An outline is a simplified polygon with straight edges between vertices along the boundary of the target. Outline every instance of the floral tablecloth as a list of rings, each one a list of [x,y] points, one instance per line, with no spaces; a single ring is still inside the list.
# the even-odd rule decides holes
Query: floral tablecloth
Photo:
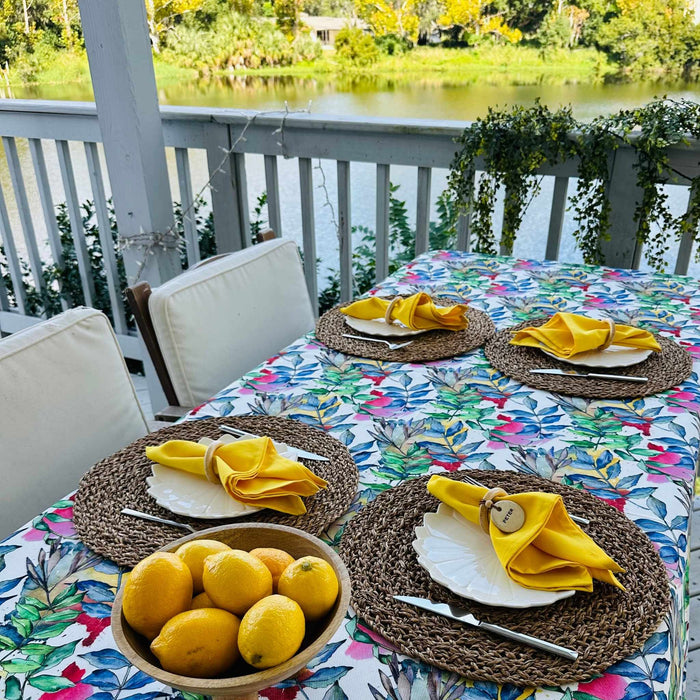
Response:
[[[655,397],[620,401],[595,401],[549,394],[523,386],[491,368],[480,350],[451,360],[419,365],[363,360],[336,353],[307,336],[224,390],[189,418],[249,413],[285,416],[324,429],[347,445],[360,469],[360,489],[350,512],[326,533],[329,542],[337,543],[350,516],[381,491],[418,475],[467,468],[520,470],[588,490],[621,511],[647,533],[665,562],[672,590],[672,607],[662,624],[639,653],[613,666],[601,677],[566,688],[526,689],[466,680],[403,656],[351,615],[322,653],[296,678],[260,693],[270,700],[316,699],[467,700],[669,700],[682,697],[688,626],[687,578],[688,531],[694,469],[698,456],[700,389],[697,372],[700,355],[700,289],[693,279],[627,271],[489,257],[453,252],[435,252],[423,255],[381,285],[382,293],[425,290],[487,310],[499,329],[533,316],[565,311],[610,312],[620,322],[644,326],[675,338],[696,357],[695,372],[682,386]],[[44,700],[195,698],[164,687],[132,667],[117,650],[109,628],[110,606],[125,570],[89,551],[74,535],[70,499],[65,499],[0,544],[0,688],[6,699],[33,698]]]

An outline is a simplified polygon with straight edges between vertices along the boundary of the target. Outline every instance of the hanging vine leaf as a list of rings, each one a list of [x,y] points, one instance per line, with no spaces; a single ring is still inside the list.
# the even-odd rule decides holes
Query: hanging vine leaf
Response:
[[[505,188],[501,249],[510,253],[527,206],[540,191],[541,177],[536,176],[545,165],[553,165],[574,157],[578,159],[578,177],[576,195],[571,207],[577,227],[574,235],[586,263],[603,264],[602,241],[610,239],[611,204],[608,195],[615,152],[622,146],[635,149],[636,180],[641,196],[635,207],[636,239],[644,248],[646,260],[656,270],[663,271],[671,241],[689,233],[695,239],[700,218],[700,176],[692,179],[670,167],[669,148],[687,145],[690,139],[700,140],[700,105],[690,101],[661,98],[643,107],[597,118],[586,124],[573,119],[570,106],[553,112],[539,103],[529,108],[518,106],[501,112],[490,108],[486,118],[477,120],[467,128],[458,140],[461,147],[451,165],[449,185],[461,208],[472,211],[472,227],[478,252],[496,254],[497,248],[492,220],[499,188]],[[665,183],[691,183],[689,207],[685,213],[675,217],[670,209]],[[477,159],[483,174],[476,178]]]
[[[576,155],[575,144],[569,135],[577,126],[569,106],[552,112],[538,101],[530,108],[516,106],[507,111],[499,111],[489,108],[486,118],[479,119],[467,128],[458,140],[462,147],[452,163],[449,184],[462,208],[472,210],[472,230],[476,237],[476,251],[495,255],[496,243],[491,222],[499,186],[505,188],[503,224],[500,245],[506,252],[512,252],[513,244],[528,205],[540,191],[541,179],[537,174],[544,165],[554,165]],[[485,172],[480,178],[475,197],[476,158],[482,158]]]

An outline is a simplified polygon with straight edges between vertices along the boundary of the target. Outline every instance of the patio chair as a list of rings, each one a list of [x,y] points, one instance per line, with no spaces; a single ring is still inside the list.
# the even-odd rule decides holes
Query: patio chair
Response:
[[[109,321],[104,314],[93,309],[75,308],[0,340],[0,505],[0,540],[28,519],[75,489],[80,477],[96,462],[146,434],[148,427],[123,357]]]
[[[156,418],[173,420],[188,408],[204,402],[229,383],[250,370],[314,327],[315,320],[297,247],[291,240],[275,239],[232,253],[206,260],[153,290],[144,281],[126,289],[127,296],[170,407],[156,414]]]

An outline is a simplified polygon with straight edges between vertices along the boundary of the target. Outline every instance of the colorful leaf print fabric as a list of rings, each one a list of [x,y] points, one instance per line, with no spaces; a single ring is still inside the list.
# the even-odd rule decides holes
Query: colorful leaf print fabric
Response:
[[[624,513],[649,535],[666,566],[672,591],[672,608],[663,623],[637,654],[609,668],[603,676],[565,688],[520,688],[467,680],[406,657],[351,615],[329,644],[299,676],[260,693],[269,700],[379,700],[527,700],[670,700],[682,697],[687,641],[688,605],[683,586],[688,576],[688,520],[692,505],[692,484],[698,456],[700,392],[697,369],[684,384],[657,396],[625,401],[597,401],[550,394],[521,385],[491,368],[480,350],[446,361],[407,365],[348,357],[319,344],[310,334],[234,383],[191,414],[189,419],[250,413],[288,417],[324,429],[348,446],[360,470],[360,486],[353,507],[324,536],[332,544],[337,544],[349,519],[378,493],[412,477],[467,468],[518,470],[585,489]],[[131,666],[116,648],[108,626],[111,604],[125,571],[87,550],[75,536],[69,498],[56,504],[0,545],[0,696],[13,700],[28,698],[47,700],[197,698],[163,686]],[[498,328],[557,312],[610,312],[619,322],[670,335],[700,361],[700,289],[694,280],[682,277],[440,251],[424,254],[379,286],[383,294],[426,292],[473,305],[489,313]]]

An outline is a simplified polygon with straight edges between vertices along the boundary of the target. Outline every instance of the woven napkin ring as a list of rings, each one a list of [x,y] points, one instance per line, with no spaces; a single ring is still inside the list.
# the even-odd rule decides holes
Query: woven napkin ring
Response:
[[[609,327],[608,331],[608,335],[604,343],[599,349],[601,351],[607,349],[613,342],[615,334],[616,328],[615,322],[610,318],[604,320],[607,321]]]
[[[525,520],[525,512],[521,506],[510,500],[496,500],[508,495],[503,489],[496,487],[487,491],[479,502],[479,520],[481,528],[487,535],[491,532],[489,522],[493,522],[496,527],[503,532],[508,533],[515,532],[521,528]]]
[[[384,319],[387,324],[392,326],[393,322],[391,318],[391,314],[393,310],[394,306],[402,297],[396,295],[390,302],[386,310]]]
[[[204,466],[206,478],[211,482],[216,484],[220,484],[214,458],[215,454],[219,447],[220,447],[227,443],[221,440],[215,440],[208,445],[204,457]]]

